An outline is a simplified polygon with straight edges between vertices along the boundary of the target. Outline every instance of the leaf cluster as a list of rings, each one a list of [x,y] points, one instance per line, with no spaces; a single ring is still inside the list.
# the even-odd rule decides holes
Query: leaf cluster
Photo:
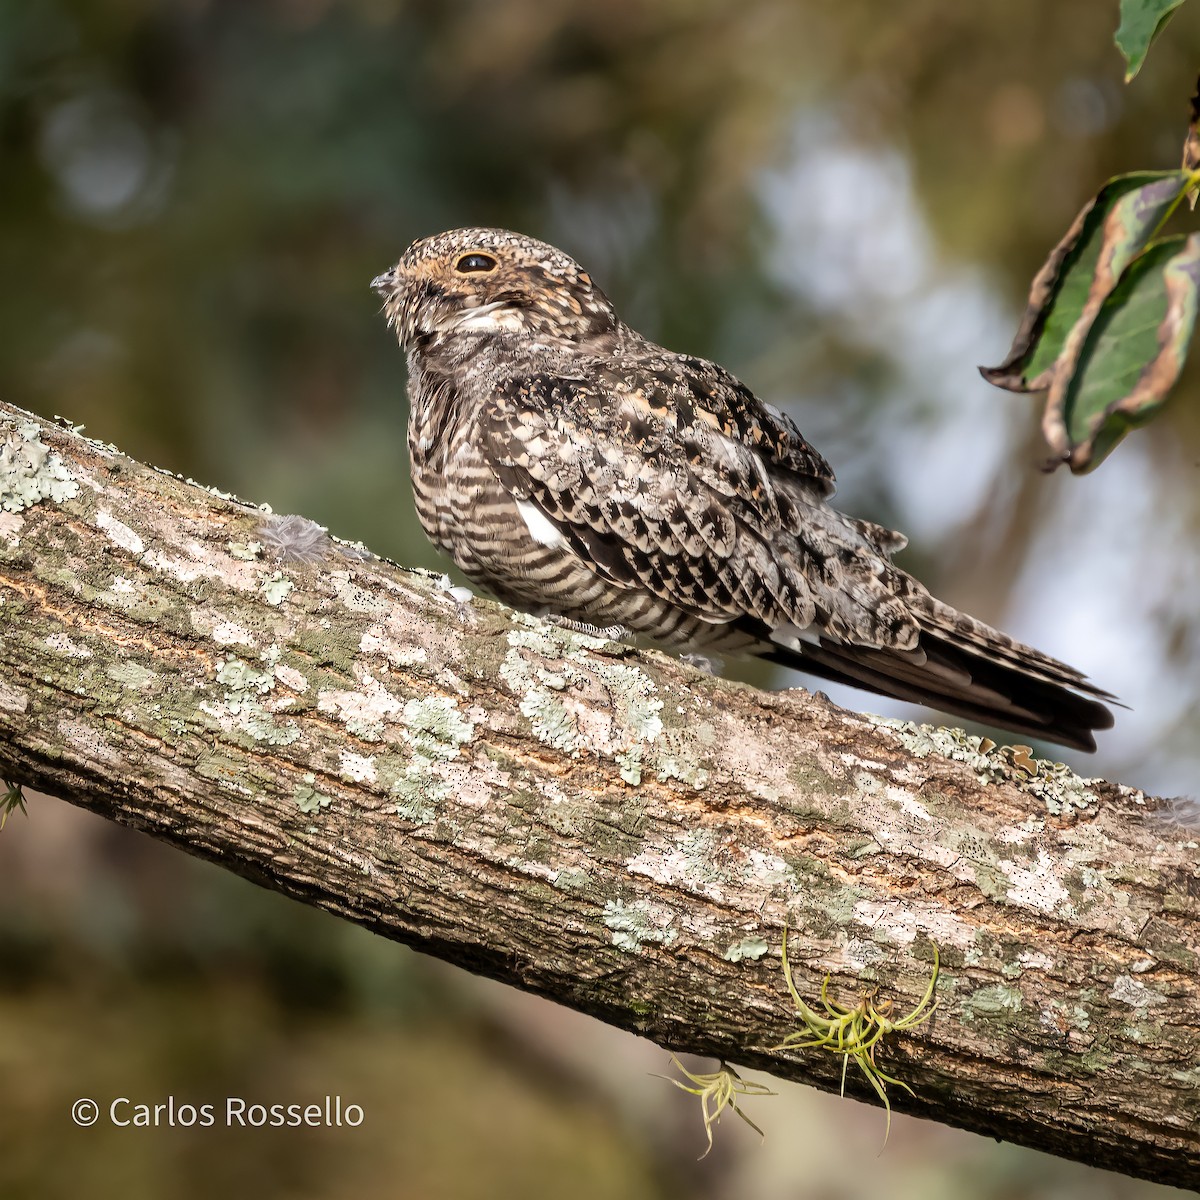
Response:
[[[1131,173],[1109,180],[1081,211],[1033,280],[1025,312],[1007,358],[997,366],[980,370],[991,384],[1013,391],[1044,394],[1043,432],[1056,458],[1078,474],[1094,468],[1129,431],[1159,411],[1181,371],[1195,324],[1200,274],[1200,234],[1159,236],[1180,203],[1200,185],[1200,174],[1194,170]]]

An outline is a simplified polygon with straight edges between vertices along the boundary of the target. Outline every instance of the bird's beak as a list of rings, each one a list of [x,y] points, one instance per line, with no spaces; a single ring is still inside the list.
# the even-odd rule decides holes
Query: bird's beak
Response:
[[[375,277],[371,282],[371,287],[381,295],[387,297],[394,290],[396,281],[396,271],[394,267]]]

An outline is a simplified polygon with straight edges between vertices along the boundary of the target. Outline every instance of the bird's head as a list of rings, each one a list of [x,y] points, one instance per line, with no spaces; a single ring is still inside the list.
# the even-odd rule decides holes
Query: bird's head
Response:
[[[618,323],[610,302],[575,261],[550,245],[510,231],[488,228],[464,228],[421,239],[409,246],[396,265],[373,280],[371,285],[384,298],[384,312],[406,352],[464,336],[522,334],[541,341],[585,343],[613,330]]]

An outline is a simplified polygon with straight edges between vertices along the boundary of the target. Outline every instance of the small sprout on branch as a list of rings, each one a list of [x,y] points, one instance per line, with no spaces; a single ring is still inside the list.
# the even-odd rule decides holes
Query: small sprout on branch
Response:
[[[885,1036],[893,1032],[911,1029],[927,1020],[938,1006],[934,994],[940,970],[940,958],[937,946],[933,942],[934,965],[928,987],[918,1004],[906,1015],[896,1018],[889,1016],[893,1003],[889,1000],[876,1005],[874,992],[863,997],[855,1007],[847,1008],[828,999],[829,974],[825,976],[820,997],[825,1016],[810,1008],[800,996],[794,982],[787,956],[787,930],[784,926],[782,962],[787,986],[804,1027],[787,1036],[774,1050],[821,1048],[843,1056],[841,1093],[844,1097],[847,1065],[851,1059],[855,1060],[886,1109],[885,1147],[890,1133],[891,1109],[886,1089],[888,1084],[896,1085],[913,1094],[907,1083],[885,1073],[875,1062],[875,1050]]]
[[[673,1053],[671,1059],[674,1066],[689,1082],[661,1075],[654,1076],[664,1079],[686,1092],[700,1098],[708,1144],[700,1159],[706,1158],[713,1145],[713,1126],[718,1123],[723,1110],[728,1107],[762,1137],[764,1132],[738,1107],[735,1096],[772,1096],[777,1094],[765,1085],[742,1079],[735,1069],[722,1061],[718,1071],[705,1074],[693,1074],[686,1069]]]
[[[0,832],[4,829],[8,818],[14,811],[18,811],[27,816],[26,802],[20,785],[6,781],[0,781],[3,785],[5,790],[0,797]]]

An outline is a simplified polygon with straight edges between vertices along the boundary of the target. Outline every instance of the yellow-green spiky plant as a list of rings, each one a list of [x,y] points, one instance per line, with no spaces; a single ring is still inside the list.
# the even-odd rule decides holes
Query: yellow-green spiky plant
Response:
[[[25,799],[20,785],[0,780],[4,790],[0,795],[0,832],[4,829],[7,819],[13,812],[18,810],[25,814],[26,810]]]
[[[934,995],[940,968],[938,947],[933,943],[934,966],[928,987],[918,1004],[906,1016],[891,1018],[892,1001],[876,1003],[874,991],[865,996],[851,1009],[828,999],[829,974],[825,976],[820,997],[825,1014],[818,1013],[801,998],[794,982],[787,956],[787,929],[784,925],[782,964],[787,985],[803,1027],[785,1038],[774,1050],[818,1048],[843,1055],[841,1091],[844,1096],[847,1065],[854,1059],[887,1110],[884,1145],[890,1133],[891,1108],[886,1085],[896,1085],[913,1094],[911,1088],[901,1080],[887,1074],[875,1063],[875,1051],[884,1037],[891,1033],[912,1028],[928,1020],[937,1006]]]
[[[708,1144],[700,1159],[706,1157],[713,1147],[713,1126],[718,1123],[722,1112],[727,1106],[762,1137],[762,1130],[741,1110],[736,1101],[737,1096],[764,1096],[777,1094],[764,1085],[742,1079],[735,1069],[722,1061],[718,1071],[705,1074],[693,1074],[685,1068],[673,1053],[670,1060],[688,1082],[666,1076],[655,1076],[666,1080],[682,1090],[700,1098]]]

